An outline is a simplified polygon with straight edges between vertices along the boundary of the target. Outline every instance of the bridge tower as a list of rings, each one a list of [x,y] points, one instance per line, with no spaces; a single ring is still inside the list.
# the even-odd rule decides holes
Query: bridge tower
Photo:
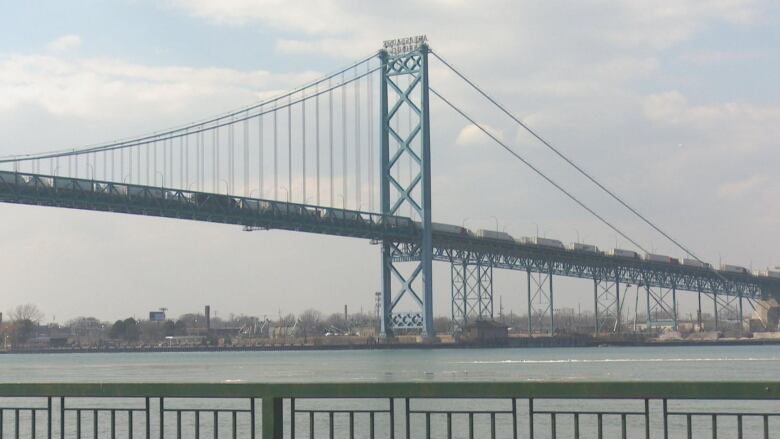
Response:
[[[424,36],[385,42],[385,48],[378,54],[381,62],[380,77],[380,187],[381,213],[387,215],[402,215],[410,211],[414,220],[419,222],[419,240],[414,243],[382,242],[382,305],[381,334],[388,337],[393,335],[395,329],[421,329],[423,337],[434,336],[432,302],[432,251],[430,134],[428,60],[429,49]],[[402,179],[401,158],[412,163],[408,179]],[[400,123],[402,111],[410,116],[408,122]],[[413,270],[404,272],[400,265],[408,265],[414,263]]]

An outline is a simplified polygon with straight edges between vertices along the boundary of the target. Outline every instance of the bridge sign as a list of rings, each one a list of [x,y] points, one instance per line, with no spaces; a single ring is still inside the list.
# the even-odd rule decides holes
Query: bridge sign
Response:
[[[417,50],[421,45],[427,43],[427,35],[417,35],[419,36],[407,37],[383,41],[383,47],[390,55],[399,55]]]

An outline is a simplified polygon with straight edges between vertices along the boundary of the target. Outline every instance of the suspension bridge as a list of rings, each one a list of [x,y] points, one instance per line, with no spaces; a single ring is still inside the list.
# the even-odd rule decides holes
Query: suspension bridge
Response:
[[[678,322],[678,292],[697,293],[700,316],[703,296],[711,301],[717,327],[718,321],[741,322],[746,301],[752,307],[761,299],[780,296],[780,269],[755,272],[736,266],[712,267],[651,222],[526,125],[428,46],[423,37],[390,42],[383,50],[299,88],[239,110],[164,131],[88,147],[0,158],[0,202],[152,216],[239,225],[248,230],[275,229],[368,239],[381,247],[381,332],[389,337],[401,330],[419,331],[423,336],[434,336],[432,262],[449,263],[451,270],[450,295],[452,320],[458,329],[475,319],[493,319],[493,271],[502,269],[526,272],[528,331],[556,333],[553,277],[562,276],[592,280],[596,333],[619,331],[626,286],[635,285],[645,290],[648,325]],[[556,188],[639,249],[602,251],[586,243],[566,245],[554,239],[518,238],[497,231],[475,230],[432,222],[430,96],[436,97]],[[637,242],[527,161],[429,83],[429,61],[438,60],[594,184],[687,253],[682,259],[647,253]]]

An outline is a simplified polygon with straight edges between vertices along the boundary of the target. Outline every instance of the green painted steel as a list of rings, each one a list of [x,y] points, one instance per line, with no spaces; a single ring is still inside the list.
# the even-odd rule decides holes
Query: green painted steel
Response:
[[[407,208],[419,223],[419,239],[414,245],[419,248],[420,257],[415,260],[395,260],[391,255],[393,247],[397,247],[398,241],[385,239],[382,254],[382,291],[384,308],[382,318],[382,334],[390,337],[395,329],[419,328],[424,336],[433,336],[432,279],[433,245],[433,231],[431,215],[431,171],[428,62],[429,47],[423,43],[411,51],[391,55],[384,51],[378,53],[381,64],[380,87],[380,173],[381,213],[388,215],[398,215]],[[403,158],[410,162],[409,181],[399,179],[399,171]],[[417,262],[410,275],[404,275],[394,264],[403,262]],[[409,113],[409,131],[399,128],[398,122],[403,110]],[[398,285],[398,292],[392,297],[394,279]],[[388,100],[388,90],[393,90],[393,99]],[[412,308],[401,310],[395,309],[400,304],[399,308]]]
[[[512,438],[518,438],[518,400],[527,400],[528,408],[526,420],[531,438],[536,425],[548,427],[553,438],[558,426],[564,427],[569,415],[574,417],[574,430],[578,431],[580,417],[596,416],[600,434],[603,423],[619,415],[622,437],[628,437],[628,418],[644,417],[645,439],[650,437],[649,401],[661,401],[664,415],[652,428],[676,434],[682,431],[670,419],[685,419],[689,438],[693,430],[692,418],[737,418],[739,433],[743,433],[742,419],[763,418],[763,426],[745,426],[752,432],[763,431],[764,437],[769,435],[769,418],[777,419],[780,415],[775,402],[780,401],[780,382],[422,382],[398,383],[237,383],[233,384],[185,383],[0,383],[0,399],[46,398],[47,407],[1,407],[0,412],[14,413],[12,428],[17,432],[27,428],[35,430],[36,412],[47,418],[47,438],[68,437],[73,430],[81,438],[82,412],[91,413],[95,438],[99,429],[98,414],[110,415],[110,423],[103,423],[102,430],[114,438],[119,416],[127,416],[131,438],[133,412],[145,413],[145,437],[150,438],[151,417],[155,416],[159,439],[172,429],[176,437],[182,437],[182,414],[194,415],[194,429],[197,438],[202,414],[211,414],[213,437],[238,437],[238,416],[243,418],[241,437],[270,439],[283,438],[286,430],[294,433],[297,414],[307,419],[311,438],[315,435],[315,416],[327,417],[326,429],[333,438],[336,416],[347,416],[349,437],[355,437],[355,423],[359,416],[368,423],[372,438],[375,432],[375,416],[379,415],[388,420],[385,427],[389,438],[395,438],[396,422],[401,422],[407,438],[413,433],[425,432],[424,437],[432,437],[431,417],[446,415],[448,437],[452,437],[453,416],[467,416],[470,435],[475,433],[477,416],[481,416],[482,427],[488,426],[492,437],[496,437],[497,416],[512,423]],[[535,409],[534,400],[566,400],[624,401],[627,408],[633,401],[634,409],[607,410],[582,408],[573,410]],[[447,399],[470,400],[511,400],[511,409],[481,407],[449,409],[409,404],[426,399],[430,401]],[[204,407],[184,407],[167,401],[206,399],[248,400],[250,408]],[[80,398],[143,398],[146,407],[127,408],[108,402],[81,407],[65,403]],[[728,406],[738,408],[714,411],[696,408],[668,410],[667,401],[729,401]],[[351,400],[359,404],[368,399],[386,399],[389,403],[386,408],[346,408],[342,402]],[[296,400],[341,401],[334,406],[322,408],[298,408]],[[739,400],[747,404],[761,401],[765,411],[759,412],[739,410]],[[256,432],[256,403],[261,400],[260,437]],[[220,428],[220,413],[233,422]],[[76,415],[76,423],[65,422],[68,412]],[[175,415],[174,422],[166,422],[165,412]],[[19,414],[32,412],[23,425]],[[636,408],[636,401],[644,401],[644,412]],[[403,409],[396,418],[396,404],[401,403]],[[52,431],[52,418],[58,421],[59,427]],[[156,415],[150,406],[150,400],[156,401]]]
[[[701,399],[755,399],[780,400],[780,382],[575,382],[463,382],[341,383],[177,383],[0,383],[0,397],[122,397],[209,398],[232,397],[277,398],[402,398],[552,398],[579,399],[598,398]]]

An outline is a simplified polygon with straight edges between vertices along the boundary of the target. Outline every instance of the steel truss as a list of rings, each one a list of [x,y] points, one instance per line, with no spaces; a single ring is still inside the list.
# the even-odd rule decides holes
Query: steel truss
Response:
[[[451,263],[452,320],[455,332],[461,332],[470,321],[485,319],[493,320],[493,270],[489,259],[482,258],[475,263],[465,262]]]
[[[394,216],[407,207],[420,222],[419,247],[420,255],[409,275],[404,276],[396,265],[400,262],[392,257],[396,250],[397,243],[385,239],[382,245],[382,312],[381,335],[392,336],[395,328],[419,328],[424,336],[433,336],[432,283],[432,247],[430,149],[428,80],[428,47],[423,44],[414,51],[392,56],[383,50],[379,55],[382,65],[380,77],[380,162],[381,213]],[[399,181],[401,162],[404,157],[414,166],[408,181]],[[401,131],[398,121],[404,109],[410,114],[409,131]],[[393,283],[401,285],[394,296]],[[389,101],[388,90],[392,90],[393,101]],[[411,307],[411,311],[396,309],[400,304],[403,309]],[[403,298],[412,297],[401,305]]]
[[[15,176],[10,181],[0,173],[0,202],[67,208],[160,217],[239,225],[252,229],[276,229],[369,239],[398,241],[414,239],[418,232],[412,220],[408,218],[334,208],[228,195],[82,179],[23,173],[4,173]]]
[[[671,288],[659,287],[653,287],[645,285],[646,297],[647,329],[649,332],[654,327],[664,323],[671,324],[673,330],[678,331],[677,293],[677,289],[673,286]]]
[[[553,282],[553,274],[550,272],[537,272],[527,271],[527,294],[528,316],[528,333],[530,335],[536,332],[544,332],[547,327],[547,332],[552,335],[555,334],[554,305]]]
[[[465,237],[459,238],[434,235],[433,259],[438,261],[467,260],[481,254],[490,255],[494,268],[536,272],[540,273],[551,272],[555,275],[590,279],[599,278],[614,279],[624,284],[646,285],[651,287],[674,288],[678,291],[713,293],[720,295],[739,296],[755,300],[765,297],[780,297],[780,282],[774,279],[726,273],[715,274],[710,270],[678,265],[651,263],[639,259],[615,258],[600,254],[593,254],[510,243],[486,243],[476,238]],[[414,257],[415,247],[404,247],[404,257]]]
[[[594,302],[595,334],[607,332],[619,332],[621,329],[621,311],[622,311],[619,281],[606,279],[594,278]]]
[[[733,296],[717,294],[711,294],[713,305],[715,330],[737,327],[740,331],[742,328],[742,322],[744,315],[744,301],[742,296]]]

